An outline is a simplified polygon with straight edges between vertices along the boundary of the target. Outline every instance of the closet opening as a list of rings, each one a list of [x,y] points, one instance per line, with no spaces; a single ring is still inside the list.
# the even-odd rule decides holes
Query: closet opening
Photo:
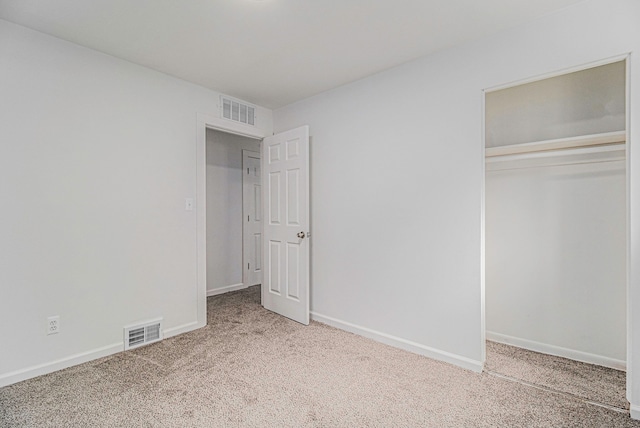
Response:
[[[626,398],[628,253],[628,160],[627,152],[628,94],[626,57],[573,71],[484,91],[484,140],[485,166],[483,212],[484,322],[487,343],[485,368],[487,372],[578,397],[626,412],[630,406]]]

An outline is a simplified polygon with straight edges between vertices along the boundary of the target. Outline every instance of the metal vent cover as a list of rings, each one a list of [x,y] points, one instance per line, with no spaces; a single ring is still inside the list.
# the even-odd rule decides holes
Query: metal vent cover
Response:
[[[124,338],[125,350],[132,349],[162,340],[163,336],[162,323],[162,319],[156,319],[140,324],[128,326],[124,327]]]
[[[234,121],[252,126],[255,126],[255,115],[256,109],[255,107],[237,100],[227,97],[221,96],[221,103],[222,117]]]

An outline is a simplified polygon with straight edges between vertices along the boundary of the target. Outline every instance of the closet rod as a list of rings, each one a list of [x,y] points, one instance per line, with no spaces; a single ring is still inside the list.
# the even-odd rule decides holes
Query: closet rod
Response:
[[[626,131],[616,131],[605,133],[588,135],[528,143],[517,144],[495,147],[487,147],[485,150],[485,157],[488,158],[519,154],[556,151],[566,149],[582,148],[596,146],[604,146],[614,144],[624,143],[626,139]]]
[[[518,170],[537,168],[541,168],[554,167],[574,165],[587,164],[595,164],[606,163],[619,162],[624,159],[607,159],[605,160],[589,160],[577,161],[561,163],[556,163],[533,165],[521,166],[502,168],[493,168],[485,170],[488,173],[492,172]]]
[[[626,147],[624,143],[620,143],[612,145],[600,146],[561,150],[550,152],[524,153],[506,156],[490,158],[486,158],[486,172],[549,167],[555,167],[582,164],[592,164],[624,161],[626,157]]]
[[[620,143],[613,143],[594,146],[580,147],[535,152],[519,153],[490,157],[485,158],[485,162],[488,164],[527,160],[532,160],[552,158],[570,157],[581,156],[581,155],[595,157],[607,153],[611,154],[617,152],[624,158],[626,146],[624,142]]]

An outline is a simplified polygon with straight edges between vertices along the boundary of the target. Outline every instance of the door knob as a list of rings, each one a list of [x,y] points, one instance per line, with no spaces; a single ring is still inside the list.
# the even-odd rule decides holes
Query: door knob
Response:
[[[298,232],[297,235],[298,238],[303,239],[304,239],[306,235],[305,236],[305,232],[301,231],[303,232]]]

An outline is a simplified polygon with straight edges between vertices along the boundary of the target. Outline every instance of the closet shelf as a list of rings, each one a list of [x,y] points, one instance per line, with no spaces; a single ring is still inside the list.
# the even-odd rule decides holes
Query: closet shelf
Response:
[[[581,164],[591,164],[624,161],[626,157],[626,145],[623,143],[611,143],[611,144],[555,150],[537,152],[533,153],[521,153],[510,155],[498,156],[487,158],[485,164],[487,172],[508,170],[562,166]]]
[[[617,131],[611,132],[558,139],[527,143],[517,144],[497,147],[485,148],[485,158],[494,158],[502,156],[517,155],[522,155],[530,153],[545,152],[591,147],[615,145],[624,144],[626,140],[626,131]]]

